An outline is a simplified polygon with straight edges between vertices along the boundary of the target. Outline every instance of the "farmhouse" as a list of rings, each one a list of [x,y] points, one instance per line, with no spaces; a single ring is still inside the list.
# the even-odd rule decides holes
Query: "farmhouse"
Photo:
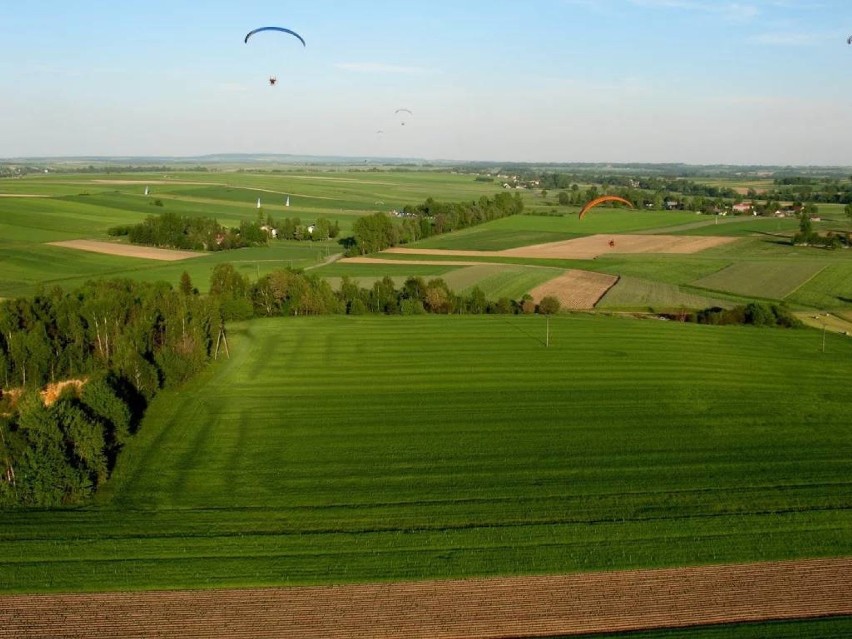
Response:
[[[741,203],[735,204],[732,207],[732,211],[736,214],[741,214],[748,213],[753,211],[753,204],[750,202],[745,202]]]

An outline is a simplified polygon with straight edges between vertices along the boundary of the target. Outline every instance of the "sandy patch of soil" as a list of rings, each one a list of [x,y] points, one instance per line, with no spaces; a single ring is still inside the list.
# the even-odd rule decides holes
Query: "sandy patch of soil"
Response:
[[[605,235],[601,234],[567,240],[494,251],[423,249],[398,247],[387,249],[387,253],[456,256],[463,257],[505,257],[567,259],[593,259],[601,255],[612,253],[632,254],[637,253],[663,253],[684,254],[695,253],[706,249],[736,241],[737,238],[712,236],[646,235]]]
[[[530,294],[538,304],[544,296],[552,296],[559,300],[562,309],[591,309],[618,280],[618,276],[600,273],[578,270],[570,270],[546,282],[531,290]]]
[[[199,252],[175,250],[99,241],[87,240],[70,240],[66,241],[51,242],[50,245],[113,255],[163,261],[175,261],[203,256],[205,253]]]
[[[46,406],[50,406],[58,399],[62,392],[68,387],[74,387],[78,397],[87,381],[87,379],[69,379],[47,385],[40,393],[42,400]]]
[[[537,637],[774,620],[813,618],[852,614],[852,591],[849,587],[852,557],[766,563],[543,576],[314,587],[229,590],[128,592],[87,594],[0,596],[0,639],[61,636],[186,638],[193,637],[263,638],[270,637],[332,638],[379,637],[468,638]]]
[[[20,194],[4,193],[0,193],[0,197],[11,198],[43,198],[50,197],[49,195],[39,194]]]
[[[737,238],[723,237],[664,235],[604,235],[600,234],[559,242],[532,245],[503,251],[503,255],[532,258],[593,259],[601,255],[612,253],[632,254],[639,253],[662,253],[683,254],[696,253],[705,249],[735,241]]]

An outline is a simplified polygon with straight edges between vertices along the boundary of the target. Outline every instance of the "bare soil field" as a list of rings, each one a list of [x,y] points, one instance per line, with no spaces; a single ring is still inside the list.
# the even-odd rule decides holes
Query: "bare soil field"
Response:
[[[568,270],[563,274],[546,282],[530,291],[535,302],[539,303],[544,296],[552,296],[559,300],[562,309],[591,309],[618,280],[617,276],[601,273],[578,270]]]
[[[0,596],[0,638],[73,637],[253,638],[278,637],[328,638],[383,637],[465,638],[536,637],[758,621],[802,619],[852,614],[852,557],[767,563],[544,576],[315,587],[227,590],[11,596]]]
[[[48,243],[51,245],[106,254],[164,261],[175,261],[203,256],[205,253],[198,252],[166,249],[89,240],[69,240]]]
[[[546,243],[496,251],[486,251],[423,249],[398,247],[387,249],[385,253],[433,255],[468,257],[478,256],[565,259],[592,259],[608,253],[663,253],[686,254],[695,253],[710,248],[735,241],[734,237],[657,235],[603,235],[599,234],[557,242]]]

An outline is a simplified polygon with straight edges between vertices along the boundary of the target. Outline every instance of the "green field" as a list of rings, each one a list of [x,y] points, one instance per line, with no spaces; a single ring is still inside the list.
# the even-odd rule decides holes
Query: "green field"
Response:
[[[5,513],[0,533],[0,591],[15,592],[275,585],[544,573],[849,555],[852,551],[852,437],[848,417],[848,380],[852,371],[852,341],[829,333],[824,354],[819,332],[708,326],[587,316],[551,318],[549,349],[542,317],[422,316],[418,317],[327,317],[260,320],[231,329],[232,355],[183,388],[160,394],[122,457],[113,478],[92,505],[79,508]]]
[[[798,621],[761,623],[751,623],[665,630],[582,635],[582,639],[679,639],[683,637],[690,639],[844,639],[852,635],[852,618],[848,617]]]
[[[800,262],[742,262],[734,264],[718,272],[694,281],[694,286],[745,296],[783,300],[816,276],[826,267],[822,262]]]
[[[471,176],[439,171],[312,169],[304,168],[273,171],[231,170],[134,173],[42,174],[0,181],[0,195],[42,195],[47,197],[0,197],[0,261],[3,265],[0,298],[33,294],[39,286],[77,287],[90,278],[105,276],[177,283],[185,270],[201,293],[207,291],[211,270],[222,261],[231,262],[252,281],[279,268],[312,268],[336,287],[344,274],[367,286],[387,275],[400,283],[410,276],[442,277],[460,294],[478,285],[492,300],[505,295],[516,300],[542,282],[545,274],[573,267],[612,274],[624,278],[604,303],[611,308],[640,310],[675,307],[701,308],[708,302],[733,305],[758,297],[785,301],[800,311],[830,310],[836,312],[852,308],[852,254],[847,250],[828,251],[789,245],[789,237],[797,228],[797,220],[749,217],[717,218],[681,211],[639,211],[600,207],[580,221],[573,207],[548,207],[559,214],[514,216],[415,243],[414,247],[491,251],[602,233],[721,235],[739,238],[736,242],[692,255],[607,254],[594,260],[568,260],[480,257],[471,259],[491,264],[480,268],[412,264],[419,256],[395,256],[395,265],[323,263],[343,249],[335,240],[322,243],[274,241],[267,247],[217,253],[179,262],[165,262],[101,255],[47,245],[52,241],[83,238],[105,240],[111,226],[139,222],[147,216],[167,211],[187,216],[214,217],[223,224],[236,225],[257,215],[256,200],[261,198],[264,212],[277,218],[298,217],[305,223],[323,216],[339,224],[342,236],[348,235],[359,216],[421,203],[431,196],[439,201],[472,201],[501,191],[497,183],[476,182]],[[844,232],[852,228],[839,205],[823,205],[816,230]],[[545,206],[539,191],[518,191],[532,213]]]
[[[46,242],[74,239],[108,240],[107,231],[111,226],[138,223],[146,217],[168,211],[184,216],[215,217],[221,224],[234,226],[257,215],[256,200],[261,197],[263,212],[278,219],[298,217],[305,223],[323,216],[339,224],[343,236],[350,234],[353,222],[359,216],[421,203],[428,197],[437,195],[450,201],[492,196],[500,187],[474,182],[470,177],[443,173],[392,171],[332,171],[268,173],[229,171],[225,172],[182,172],[165,175],[158,173],[44,174],[0,181],[0,195],[43,195],[48,197],[0,197],[0,262],[3,266],[3,276],[0,280],[0,298],[32,294],[39,285],[76,286],[97,275],[177,282],[185,269],[198,289],[206,292],[212,267],[226,259],[256,277],[277,268],[314,266],[327,255],[343,250],[335,241],[319,245],[306,242],[272,242],[267,249],[246,249],[168,264],[147,260],[99,255],[50,246]],[[148,185],[150,196],[143,196]],[[288,195],[291,206],[284,206]],[[158,199],[164,206],[154,206]]]

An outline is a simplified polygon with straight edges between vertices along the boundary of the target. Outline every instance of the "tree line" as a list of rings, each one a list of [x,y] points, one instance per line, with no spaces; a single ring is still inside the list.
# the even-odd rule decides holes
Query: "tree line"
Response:
[[[120,225],[108,229],[109,235],[116,237],[127,237],[132,244],[187,250],[216,251],[267,245],[270,237],[294,240],[325,240],[337,237],[340,231],[339,224],[322,217],[312,224],[303,224],[299,218],[288,218],[278,221],[259,210],[255,221],[242,220],[239,227],[226,228],[215,219],[204,217],[182,216],[169,212],[147,217],[143,222],[133,225]],[[155,204],[162,206],[162,200],[155,200]]]
[[[365,314],[408,315],[429,313],[444,314],[550,314],[560,311],[560,303],[556,298],[546,297],[536,303],[530,295],[524,295],[519,301],[505,297],[491,301],[479,287],[475,287],[465,294],[455,293],[442,278],[425,279],[417,276],[408,277],[399,288],[389,275],[376,281],[369,287],[363,287],[350,277],[344,275],[338,289],[332,288],[328,281],[314,274],[292,269],[278,270],[263,276],[253,282],[246,276],[240,273],[229,263],[215,265],[211,278],[210,296],[214,298],[225,320],[243,320],[261,317],[338,314],[361,315]]]
[[[133,244],[185,250],[216,251],[268,244],[268,234],[259,221],[242,221],[238,228],[227,228],[221,225],[213,218],[185,216],[180,216],[172,212],[165,212],[159,215],[149,216],[141,223],[134,225],[121,225],[108,229],[109,235],[116,237],[126,236]]]
[[[503,192],[491,198],[484,196],[475,201],[455,202],[439,202],[430,197],[421,205],[407,205],[393,217],[380,213],[358,218],[353,225],[353,235],[347,246],[347,255],[362,255],[380,251],[397,245],[413,242],[433,236],[466,228],[499,218],[522,213],[524,206],[519,193],[510,194]]]
[[[79,502],[92,494],[107,478],[122,447],[136,427],[148,403],[160,389],[185,381],[207,364],[223,323],[216,298],[193,295],[191,283],[175,291],[168,283],[139,283],[124,279],[94,281],[70,293],[57,287],[30,298],[17,298],[0,303],[0,444],[0,505],[49,506]],[[79,392],[70,388],[48,407],[38,393],[48,383],[77,379]]]
[[[761,302],[751,302],[729,309],[725,309],[718,307],[711,307],[694,313],[690,313],[679,319],[703,324],[720,325],[748,325],[764,327],[800,328],[805,325],[790,312],[788,308],[778,304]]]

